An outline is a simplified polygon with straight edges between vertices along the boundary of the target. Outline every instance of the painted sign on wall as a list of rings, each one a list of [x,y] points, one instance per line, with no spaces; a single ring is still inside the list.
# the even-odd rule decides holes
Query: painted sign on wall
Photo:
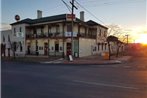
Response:
[[[65,32],[65,37],[71,37],[71,32]],[[77,37],[77,32],[73,32],[73,37]]]

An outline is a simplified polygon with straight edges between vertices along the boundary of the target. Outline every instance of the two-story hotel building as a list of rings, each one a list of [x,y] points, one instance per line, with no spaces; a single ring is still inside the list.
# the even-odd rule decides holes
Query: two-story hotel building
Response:
[[[12,38],[14,42],[17,42],[18,47],[16,50],[16,54],[19,55],[25,56],[26,55],[36,55],[57,56],[62,56],[64,57],[70,54],[71,54],[71,33],[72,29],[71,20],[71,15],[69,14],[65,14],[57,15],[46,17],[42,17],[42,12],[38,11],[38,15],[37,19],[33,19],[27,18],[16,22],[11,24],[12,28]],[[107,34],[107,30],[108,28],[96,22],[91,20],[87,21],[84,21],[84,12],[80,12],[80,19],[75,17],[74,19],[73,26],[73,55],[76,57],[80,57],[87,56],[99,53],[106,51],[108,51],[107,43],[106,42]]]

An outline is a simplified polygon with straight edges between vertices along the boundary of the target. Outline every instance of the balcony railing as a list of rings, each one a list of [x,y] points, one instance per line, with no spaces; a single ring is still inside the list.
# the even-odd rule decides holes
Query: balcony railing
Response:
[[[26,37],[28,39],[43,38],[50,38],[59,37],[63,37],[63,34],[58,32],[54,33],[52,33],[46,34],[48,33],[42,34],[37,34],[39,35],[33,34],[27,34]]]

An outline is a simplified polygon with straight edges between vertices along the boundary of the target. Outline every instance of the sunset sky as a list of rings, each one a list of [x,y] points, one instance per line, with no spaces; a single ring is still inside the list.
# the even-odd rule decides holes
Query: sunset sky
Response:
[[[127,31],[127,32],[133,40],[137,40],[138,39],[136,38],[145,33],[147,33],[146,24],[146,0],[75,0],[78,2],[85,8],[93,14],[95,16],[93,16],[86,11],[81,6],[76,3],[75,4],[78,8],[78,10],[75,10],[75,13],[78,18],[79,16],[79,12],[81,11],[85,11],[85,20],[89,20],[90,19],[95,21],[104,25],[109,25],[113,24],[118,25],[122,28]],[[8,28],[8,24],[15,22],[14,17],[16,14],[20,15],[21,19],[30,18],[34,19],[37,15],[36,16],[36,12],[38,9],[43,11],[43,16],[48,16],[66,13],[70,13],[69,11],[63,3],[62,0],[1,0],[2,8],[1,15],[2,13],[1,20],[2,25],[1,29],[6,29]],[[64,0],[66,3],[70,5],[69,0]]]

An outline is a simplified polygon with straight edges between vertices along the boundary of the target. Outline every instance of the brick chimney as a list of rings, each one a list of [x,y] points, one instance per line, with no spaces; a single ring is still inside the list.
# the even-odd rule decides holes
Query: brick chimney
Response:
[[[80,14],[80,20],[84,21],[84,11],[81,11]]]
[[[42,18],[42,11],[41,10],[37,10],[37,19]]]

